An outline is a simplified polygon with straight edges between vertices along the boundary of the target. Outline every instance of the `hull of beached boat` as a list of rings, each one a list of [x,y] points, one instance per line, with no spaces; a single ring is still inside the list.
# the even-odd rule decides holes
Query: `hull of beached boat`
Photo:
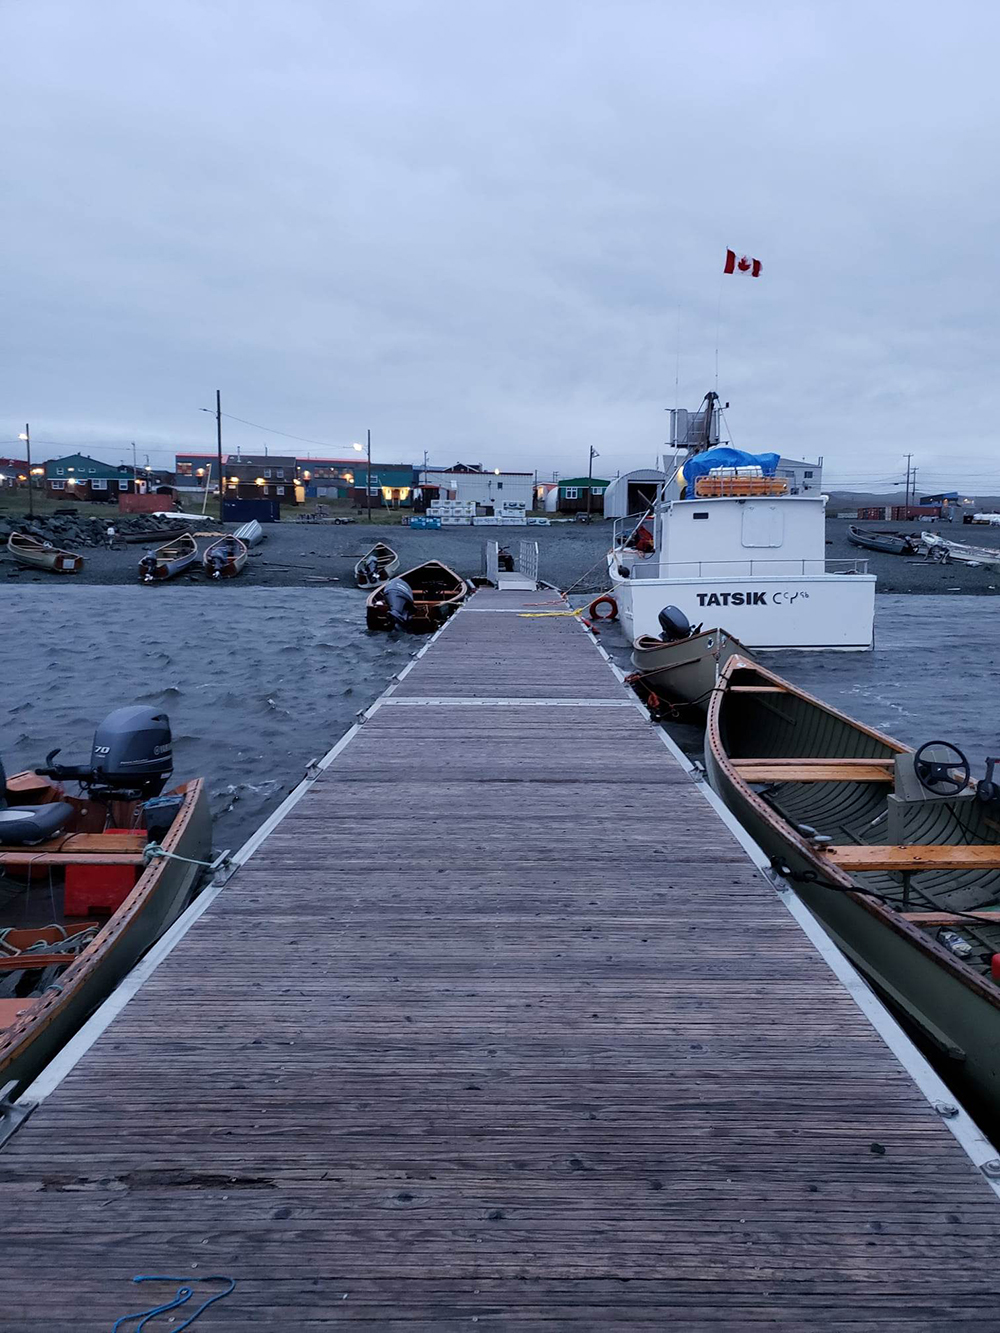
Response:
[[[807,875],[819,883],[794,881],[794,890],[858,969],[929,1050],[948,1059],[949,1075],[981,1115],[1000,1116],[1000,990],[983,971],[962,961],[894,907],[864,895],[864,891],[901,894],[898,878],[889,873],[846,877],[799,833],[798,825],[807,825],[844,843],[875,841],[884,823],[872,830],[872,821],[885,806],[887,784],[832,782],[782,783],[780,812],[741,777],[732,762],[739,752],[770,759],[830,757],[883,760],[908,750],[896,741],[864,727],[792,688],[772,694],[730,694],[733,682],[781,681],[769,673],[740,670],[736,657],[728,665],[711,700],[705,743],[705,765],[709,783],[741,824],[769,857],[796,876]],[[997,841],[981,813],[988,808],[973,800],[928,807],[920,802],[912,842],[950,844]],[[915,879],[937,882],[924,894],[943,910],[975,910],[1000,897],[1000,871],[936,872]],[[985,957],[994,948],[1000,953],[1000,924],[975,927]],[[820,886],[825,883],[855,888],[855,893]]]
[[[77,554],[49,546],[24,534],[10,534],[7,545],[8,552],[17,563],[25,567],[60,574],[69,574],[81,572],[84,564],[84,558]]]
[[[248,550],[243,542],[233,536],[228,536],[218,540],[207,548],[202,558],[203,566],[206,576],[214,579],[235,578],[244,570],[248,559]]]
[[[58,985],[43,996],[26,998],[20,1015],[0,1031],[0,1086],[13,1080],[22,1088],[33,1079],[189,904],[204,868],[171,858],[154,859],[140,875],[130,895],[96,935],[92,943],[58,976]],[[161,845],[167,851],[199,862],[211,859],[211,817],[202,779],[185,784],[183,804]]]
[[[1000,550],[984,547],[978,547],[945,539],[934,533],[922,532],[921,537],[921,546],[931,558],[954,561],[996,571],[1000,569]]]
[[[704,712],[722,666],[735,652],[748,656],[747,651],[739,642],[723,630],[715,629],[696,634],[685,640],[668,643],[648,636],[637,639],[633,645],[632,662],[641,678],[636,682],[644,692],[692,706]]]
[[[233,535],[243,542],[247,547],[252,547],[263,541],[266,534],[258,520],[251,520],[235,529]]]
[[[851,526],[848,530],[848,540],[851,544],[864,549],[885,553],[911,556],[917,554],[918,542],[904,534],[870,531]]]
[[[402,576],[413,590],[415,604],[411,619],[407,627],[410,632],[425,633],[435,630],[454,613],[469,594],[469,585],[455,572],[438,561],[429,561],[406,572]],[[384,598],[383,584],[369,594],[366,605],[366,623],[369,630],[389,630],[394,626]]]
[[[175,577],[192,567],[198,560],[198,548],[195,539],[189,534],[184,534],[181,538],[165,544],[152,553],[155,563],[151,566],[147,565],[147,556],[139,563],[139,580],[144,583],[163,582]]]
[[[384,543],[378,543],[355,565],[355,576],[358,586],[364,588],[372,588],[392,577],[399,569],[399,558],[396,552]],[[374,555],[378,571],[377,577],[372,580],[365,566]]]

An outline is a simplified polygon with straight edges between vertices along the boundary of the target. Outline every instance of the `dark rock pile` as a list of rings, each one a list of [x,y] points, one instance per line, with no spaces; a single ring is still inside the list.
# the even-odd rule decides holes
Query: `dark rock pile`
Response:
[[[75,506],[71,509],[43,515],[29,520],[26,516],[19,518],[0,518],[0,545],[4,545],[12,532],[25,533],[64,549],[74,551],[84,548],[105,545],[108,525],[114,526],[116,533],[116,544],[129,534],[145,532],[169,532],[183,526],[183,514],[161,517],[147,514],[125,515],[115,510],[97,515]]]

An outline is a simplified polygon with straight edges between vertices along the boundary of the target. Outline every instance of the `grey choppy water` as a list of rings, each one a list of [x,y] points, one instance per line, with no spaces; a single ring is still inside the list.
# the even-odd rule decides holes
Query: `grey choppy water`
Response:
[[[0,597],[0,752],[10,772],[38,763],[58,744],[68,757],[87,757],[94,727],[109,710],[125,703],[142,702],[164,707],[172,719],[177,777],[206,776],[216,820],[216,846],[238,846],[301,776],[305,763],[328,749],[419,647],[419,641],[366,633],[362,593],[333,589],[202,588],[72,587],[4,589]],[[877,597],[877,648],[872,654],[790,653],[765,655],[767,665],[850,715],[914,745],[929,739],[950,739],[967,753],[977,773],[987,754],[998,754],[996,702],[1000,680],[1000,601],[979,597],[890,595]],[[605,631],[602,641],[626,662],[626,648]]]
[[[949,739],[967,754],[975,776],[982,776],[986,755],[1000,755],[997,702],[1000,691],[1000,600],[975,596],[879,595],[876,599],[876,647],[872,653],[790,652],[761,654],[761,663],[852,717],[915,747],[931,739]],[[624,669],[631,670],[626,643],[603,629],[602,642]],[[677,728],[677,738],[688,752],[697,752],[702,740],[692,727]]]
[[[5,588],[0,601],[0,751],[8,773],[36,765],[58,745],[65,760],[87,760],[95,726],[113,707],[142,702],[167,710],[173,728],[176,778],[205,775],[215,821],[215,846],[236,848],[301,777],[304,766],[329,748],[420,646],[420,640],[370,634],[365,630],[363,593],[347,590],[229,588],[221,598],[216,588]]]

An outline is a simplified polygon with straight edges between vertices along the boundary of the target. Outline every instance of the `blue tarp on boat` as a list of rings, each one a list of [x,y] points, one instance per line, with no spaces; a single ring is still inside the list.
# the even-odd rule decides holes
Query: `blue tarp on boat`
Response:
[[[708,475],[712,469],[722,467],[730,468],[752,466],[759,466],[764,476],[774,476],[781,457],[775,453],[754,454],[727,446],[717,446],[696,455],[685,462],[682,471],[686,482],[691,483],[697,478]]]

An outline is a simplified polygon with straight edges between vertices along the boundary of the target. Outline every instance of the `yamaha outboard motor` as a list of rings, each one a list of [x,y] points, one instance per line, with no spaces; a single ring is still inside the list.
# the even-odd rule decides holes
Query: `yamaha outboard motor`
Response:
[[[685,640],[695,632],[683,612],[675,606],[670,605],[663,608],[658,615],[658,619],[662,632],[660,637],[666,643]]]
[[[50,752],[41,773],[59,780],[75,780],[87,787],[93,795],[110,799],[146,799],[159,795],[173,768],[171,731],[167,714],[143,706],[127,706],[112,711],[95,731],[90,766],[53,764],[59,749]]]
[[[414,611],[414,597],[412,587],[401,577],[395,577],[384,585],[383,593],[393,628],[406,629]]]

